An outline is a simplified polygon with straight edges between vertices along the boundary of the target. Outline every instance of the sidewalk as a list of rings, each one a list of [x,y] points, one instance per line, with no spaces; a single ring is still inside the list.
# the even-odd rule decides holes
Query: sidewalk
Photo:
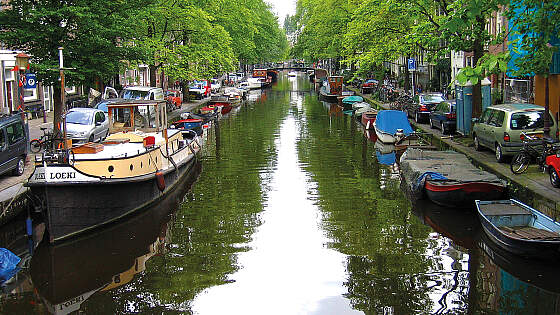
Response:
[[[475,150],[472,143],[472,139],[458,135],[451,137],[442,135],[440,129],[432,129],[426,124],[419,124],[410,119],[411,124],[424,132],[432,134],[437,139],[451,148],[466,155],[478,166],[508,181],[510,190],[510,198],[519,199],[537,209],[545,213],[555,220],[560,220],[560,190],[553,187],[550,183],[548,174],[540,172],[537,165],[531,165],[525,173],[518,175],[513,174],[510,169],[509,161],[505,163],[498,163],[495,159],[494,153],[488,150],[480,152]],[[384,104],[372,99],[370,94],[364,95],[355,90],[356,94],[361,96],[369,102],[383,109],[388,109],[390,104]]]
[[[26,187],[22,187],[24,182],[29,178],[33,171],[34,154],[29,153],[26,163],[24,174],[20,176],[13,176],[9,173],[0,176],[0,205],[9,203],[9,201],[18,195],[25,193],[28,189]],[[39,138],[43,133],[40,129],[42,127],[52,128],[53,116],[53,111],[47,113],[47,122],[45,123],[42,117],[28,120],[29,130],[29,139]],[[188,103],[183,103],[180,109],[168,113],[168,117],[170,120],[175,118],[184,112],[190,111],[204,104],[210,100],[210,98],[192,101]]]

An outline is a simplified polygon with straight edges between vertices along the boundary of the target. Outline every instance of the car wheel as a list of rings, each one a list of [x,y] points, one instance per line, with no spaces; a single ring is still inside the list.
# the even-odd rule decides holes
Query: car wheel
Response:
[[[88,142],[94,142],[94,135],[93,134],[89,137]]]
[[[12,174],[15,176],[22,176],[25,170],[25,161],[23,157],[19,157],[18,161],[17,162],[16,167],[13,171]]]
[[[549,169],[550,177],[550,181],[552,186],[556,188],[560,188],[560,178],[557,172],[553,166],[550,166],[550,171]]]
[[[479,142],[479,140],[476,134],[475,134],[473,139],[474,147],[476,151],[482,151],[482,148]]]
[[[496,143],[495,148],[495,153],[496,161],[500,163],[504,161],[504,158],[502,148],[500,144],[498,143]]]
[[[443,135],[446,133],[445,127],[443,121],[441,123],[441,131]]]

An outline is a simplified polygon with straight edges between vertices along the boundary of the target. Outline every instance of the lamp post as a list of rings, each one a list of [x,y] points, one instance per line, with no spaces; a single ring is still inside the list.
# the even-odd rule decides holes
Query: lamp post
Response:
[[[16,62],[17,72],[16,70],[17,78],[17,89],[18,93],[19,105],[17,109],[20,111],[22,119],[25,123],[25,130],[27,139],[29,139],[29,127],[28,122],[25,111],[24,94],[24,80],[22,80],[25,76],[25,72],[29,66],[29,62],[30,56],[22,52],[17,54],[15,58]],[[27,144],[29,147],[29,140]]]
[[[21,73],[23,73],[23,77],[28,66],[29,66],[29,62],[30,56],[22,52],[17,54],[15,58],[16,58],[17,76],[18,91],[18,95],[19,103],[17,109],[25,113],[24,94],[24,86]]]

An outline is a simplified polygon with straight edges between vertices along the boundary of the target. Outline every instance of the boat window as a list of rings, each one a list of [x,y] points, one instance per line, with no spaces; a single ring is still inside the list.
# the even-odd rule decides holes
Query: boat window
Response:
[[[123,124],[122,126],[126,127],[130,127],[131,126],[130,119],[131,108],[129,107],[125,107],[127,108],[114,108],[113,113],[113,124],[117,123],[119,124]]]
[[[494,111],[494,112],[491,118],[490,117],[489,125],[495,126],[498,127],[502,127],[505,115],[505,112],[501,111]]]
[[[442,97],[444,96],[433,94],[429,94],[421,97],[423,103],[438,103],[444,101],[446,100]]]
[[[510,127],[512,130],[531,129],[544,128],[544,116],[543,118],[544,111],[533,111],[531,112],[521,112],[512,114],[511,118]],[[551,118],[549,114],[549,118],[548,118],[552,126],[553,122],[552,117]]]

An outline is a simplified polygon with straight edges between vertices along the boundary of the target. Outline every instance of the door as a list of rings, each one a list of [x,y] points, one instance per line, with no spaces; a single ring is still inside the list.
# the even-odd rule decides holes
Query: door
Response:
[[[106,132],[106,121],[104,113],[99,111],[95,113],[94,124],[95,122],[94,132],[95,136],[94,137],[98,139],[102,139],[104,136]]]
[[[26,154],[26,144],[25,133],[24,128],[22,122],[18,121],[17,122],[11,123],[6,126],[5,131],[7,143],[6,155],[5,156],[8,161],[9,161],[7,166],[11,169],[12,167],[16,165],[18,158]]]
[[[487,133],[489,138],[488,145],[489,147],[494,148],[496,142],[503,143],[503,139],[504,133],[503,124],[505,116],[505,112],[500,110],[493,110],[493,114],[489,119],[487,126]]]
[[[7,148],[7,143],[5,133],[5,129],[2,127],[0,127],[0,174],[2,174],[9,170],[9,165],[11,161],[11,159],[8,155]]]
[[[486,109],[481,116],[481,117],[477,125],[477,129],[475,131],[477,136],[480,143],[486,146],[491,142],[490,137],[488,133],[488,122],[492,115],[493,110],[491,109]]]

